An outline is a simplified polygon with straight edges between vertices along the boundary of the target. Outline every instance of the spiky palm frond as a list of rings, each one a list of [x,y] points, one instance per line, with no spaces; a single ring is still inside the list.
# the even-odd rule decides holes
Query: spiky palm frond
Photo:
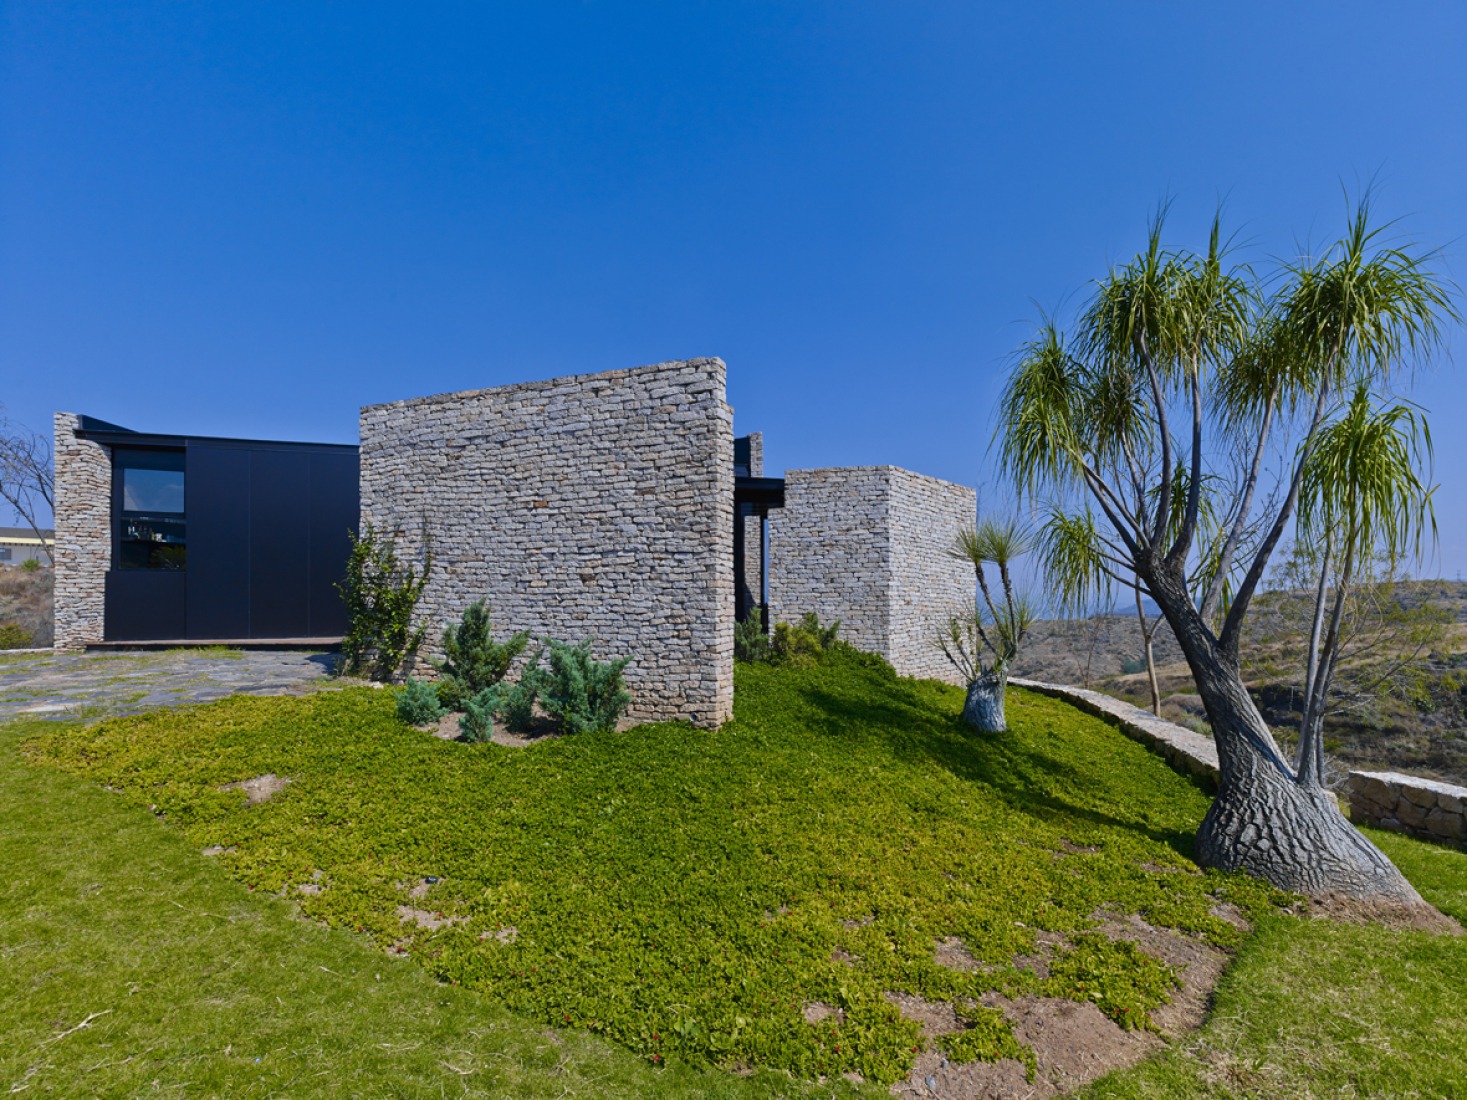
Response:
[[[1037,546],[1043,565],[1046,589],[1067,614],[1082,614],[1095,597],[1110,594],[1111,578],[1105,567],[1100,540],[1093,513],[1089,509],[1079,514],[1068,514],[1056,506],[1051,506],[1048,515],[1037,536]]]
[[[1393,559],[1420,552],[1423,536],[1436,534],[1432,487],[1428,487],[1419,470],[1431,470],[1432,445],[1429,426],[1419,408],[1402,403],[1377,408],[1365,383],[1358,383],[1341,417],[1321,430],[1304,472],[1298,521],[1302,538],[1321,543],[1328,535],[1337,546],[1347,540],[1362,551],[1381,552]]]

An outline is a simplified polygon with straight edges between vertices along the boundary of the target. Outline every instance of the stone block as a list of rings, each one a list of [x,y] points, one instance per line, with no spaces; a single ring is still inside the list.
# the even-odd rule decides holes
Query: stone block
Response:
[[[1406,799],[1402,799],[1397,805],[1395,815],[1403,824],[1412,829],[1420,829],[1424,827],[1428,810]]]
[[[1434,808],[1427,813],[1422,827],[1424,832],[1435,838],[1456,840],[1463,838],[1463,817],[1458,814],[1449,813],[1439,808]]]

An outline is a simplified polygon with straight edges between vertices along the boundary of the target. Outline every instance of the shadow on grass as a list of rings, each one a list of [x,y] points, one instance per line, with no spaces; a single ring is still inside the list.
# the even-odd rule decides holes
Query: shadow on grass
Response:
[[[1079,819],[1095,825],[1132,831],[1169,847],[1190,860],[1194,838],[1192,831],[1159,827],[1135,817],[1118,816],[1063,791],[1097,789],[1111,782],[1107,772],[1091,769],[1029,743],[1015,731],[983,735],[968,729],[957,715],[936,714],[920,688],[900,681],[872,676],[860,699],[812,686],[801,691],[802,698],[810,704],[809,729],[823,736],[848,740],[854,737],[881,742],[896,759],[915,765],[935,763],[963,781],[985,785],[1017,811],[1046,821]],[[1122,772],[1128,790],[1134,791],[1134,775]],[[1187,783],[1186,777],[1178,775],[1177,783]],[[1075,712],[1084,721],[1097,721]]]

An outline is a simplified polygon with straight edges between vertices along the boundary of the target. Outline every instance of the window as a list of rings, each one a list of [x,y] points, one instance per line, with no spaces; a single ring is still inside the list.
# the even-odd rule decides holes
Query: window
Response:
[[[10,547],[0,546],[0,562],[6,562],[12,560],[12,551]]]
[[[116,567],[124,570],[141,569],[184,570],[186,561],[186,531],[184,454],[183,450],[150,450],[118,448],[114,451],[114,494],[116,545]]]

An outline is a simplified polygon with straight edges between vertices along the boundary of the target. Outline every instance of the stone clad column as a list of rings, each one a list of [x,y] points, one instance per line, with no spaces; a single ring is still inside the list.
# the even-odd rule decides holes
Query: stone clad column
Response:
[[[111,462],[109,450],[103,445],[76,437],[81,419],[72,413],[54,414],[55,440],[55,539],[54,600],[55,648],[73,651],[103,641],[105,621],[105,586],[111,551]]]

